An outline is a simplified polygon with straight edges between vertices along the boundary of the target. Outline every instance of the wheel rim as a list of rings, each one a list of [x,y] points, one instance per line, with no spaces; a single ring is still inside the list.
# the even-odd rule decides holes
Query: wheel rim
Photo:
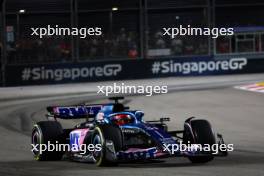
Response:
[[[93,139],[93,144],[94,146],[98,144],[101,144],[102,141],[100,135],[98,134],[96,134]],[[99,151],[95,151],[93,152],[93,156],[96,162],[97,161],[100,159],[101,155],[102,155],[101,150]]]
[[[36,146],[34,149],[32,145],[32,151],[35,156],[39,155],[39,149],[40,145],[39,147],[40,143],[40,135],[38,131],[34,131],[32,135],[32,143],[35,147],[37,144],[37,148]]]

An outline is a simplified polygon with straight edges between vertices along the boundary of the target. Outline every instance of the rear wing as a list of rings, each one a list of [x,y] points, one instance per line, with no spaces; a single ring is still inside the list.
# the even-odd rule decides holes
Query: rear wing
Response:
[[[46,116],[51,117],[63,119],[72,119],[91,118],[95,118],[98,113],[103,107],[103,105],[80,105],[76,106],[53,106],[47,107],[48,115]]]

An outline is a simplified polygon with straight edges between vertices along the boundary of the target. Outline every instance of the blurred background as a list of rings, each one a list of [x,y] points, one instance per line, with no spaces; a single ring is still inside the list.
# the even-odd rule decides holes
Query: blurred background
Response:
[[[264,2],[260,0],[157,0],[48,0],[1,0],[1,39],[0,37],[1,56],[2,80],[4,76],[6,65],[32,64],[75,63],[89,61],[130,60],[136,60],[162,58],[169,58],[173,59],[189,57],[204,56],[214,56],[214,58],[228,56],[244,56],[248,58],[263,58],[264,46]],[[235,31],[235,35],[230,37],[219,37],[216,39],[206,36],[182,36],[171,39],[167,36],[162,36],[163,32],[162,27],[178,27],[180,24],[184,26],[191,25],[191,27],[233,27]],[[104,35],[95,37],[91,36],[82,39],[77,36],[55,36],[40,38],[36,36],[31,36],[31,27],[45,27],[58,24],[61,27],[101,27]]]

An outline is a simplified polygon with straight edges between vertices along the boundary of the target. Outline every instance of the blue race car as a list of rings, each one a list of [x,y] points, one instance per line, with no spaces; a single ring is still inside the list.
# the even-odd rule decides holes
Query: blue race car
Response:
[[[211,150],[217,145],[225,145],[222,136],[214,133],[209,122],[202,119],[189,118],[185,121],[183,130],[168,131],[168,128],[165,122],[171,120],[168,118],[160,118],[159,120],[147,121],[143,120],[144,112],[137,110],[131,110],[118,101],[124,97],[112,97],[113,103],[87,105],[67,106],[59,106],[47,107],[48,114],[47,115],[48,121],[41,121],[35,124],[32,131],[32,150],[35,160],[41,161],[44,160],[60,160],[64,157],[68,157],[73,160],[78,161],[82,161],[96,163],[97,166],[116,165],[119,163],[140,160],[149,160],[161,158],[184,156],[189,158],[192,163],[203,163],[211,161],[216,156],[227,156],[227,150],[221,150],[218,148]],[[73,129],[63,129],[57,119],[86,119],[86,121],[78,124]],[[68,150],[49,150],[41,151],[41,145],[50,145],[52,144],[56,145],[63,144],[68,144],[71,148]],[[86,145],[85,152],[82,150]],[[182,148],[185,146],[184,151]]]

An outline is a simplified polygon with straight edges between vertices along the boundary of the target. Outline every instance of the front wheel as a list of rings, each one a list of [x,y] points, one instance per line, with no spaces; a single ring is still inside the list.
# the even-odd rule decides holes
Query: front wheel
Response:
[[[202,120],[198,119],[200,120],[191,120],[191,121],[186,123],[184,127],[184,131],[183,140],[185,144],[187,144],[189,140],[190,144],[200,144],[203,146],[208,144],[211,146],[216,143],[215,135],[214,134],[212,128],[210,124],[207,120]],[[208,153],[203,153],[207,155],[205,156],[190,156],[188,157],[191,162],[194,163],[205,163],[210,161],[214,159],[214,157],[211,152],[206,152]]]
[[[99,151],[94,151],[93,153],[93,157],[97,166],[110,166],[117,165],[116,157],[115,154],[122,149],[123,144],[122,133],[119,127],[110,125],[102,125],[95,127],[93,135],[92,140],[91,142],[95,145],[101,145],[101,150]],[[109,147],[110,144],[114,148]]]

